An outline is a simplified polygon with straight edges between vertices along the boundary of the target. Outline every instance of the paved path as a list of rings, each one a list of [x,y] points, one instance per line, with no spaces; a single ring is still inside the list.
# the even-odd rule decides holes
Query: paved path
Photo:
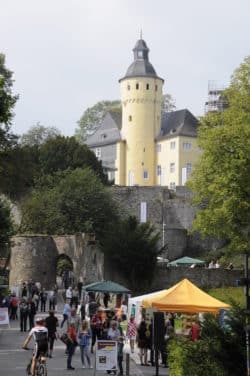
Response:
[[[20,376],[25,375],[26,366],[32,354],[32,351],[26,351],[21,348],[24,341],[28,333],[20,332],[19,323],[18,321],[11,321],[11,327],[0,327],[0,374],[4,376]],[[65,354],[65,345],[59,340],[55,341],[53,359],[47,359],[48,376],[62,376],[71,374],[77,376],[94,376],[94,369],[82,369],[81,365],[79,348],[77,348],[71,364],[75,367],[75,371],[68,371],[66,368],[66,362],[67,358]],[[155,375],[155,368],[151,367],[143,367],[138,364],[139,361],[138,352],[131,354],[130,365],[130,376],[138,376]],[[159,376],[164,376],[168,375],[168,369],[159,368]],[[96,371],[96,376],[107,375],[105,372]],[[125,353],[130,351],[128,346],[126,343],[124,350]],[[62,300],[58,306],[59,312],[62,311]],[[60,312],[57,316],[60,322],[62,317]],[[94,364],[94,355],[92,355],[92,364]],[[32,349],[33,342],[29,345]],[[125,360],[124,362],[124,370],[125,368]]]

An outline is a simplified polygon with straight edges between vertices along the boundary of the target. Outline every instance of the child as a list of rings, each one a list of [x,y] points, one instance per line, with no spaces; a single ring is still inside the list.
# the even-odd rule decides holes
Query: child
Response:
[[[93,368],[91,365],[90,355],[89,351],[90,345],[90,340],[92,336],[91,331],[91,330],[88,325],[88,321],[84,320],[83,321],[78,335],[80,348],[81,354],[82,368],[85,368],[85,357],[87,360],[89,368]]]
[[[124,337],[120,336],[118,338],[118,344],[117,342],[118,349],[118,353],[117,351],[118,357],[118,363],[119,371],[119,375],[123,375],[123,367],[122,363],[123,359],[123,353],[124,341]]]

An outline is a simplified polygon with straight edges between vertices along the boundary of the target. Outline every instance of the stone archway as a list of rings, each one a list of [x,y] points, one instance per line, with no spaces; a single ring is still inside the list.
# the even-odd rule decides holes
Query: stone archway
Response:
[[[78,234],[74,235],[54,236],[42,235],[16,236],[12,238],[11,245],[10,270],[9,285],[21,285],[24,281],[28,282],[31,278],[35,282],[40,282],[43,287],[50,289],[56,282],[56,274],[57,261],[60,255],[64,255],[72,261],[74,274],[76,283],[80,278],[86,283],[94,282],[98,280],[102,280],[104,275],[104,257],[95,243],[84,234]]]
[[[57,285],[60,287],[66,288],[70,285],[72,286],[73,282],[75,282],[71,279],[74,277],[74,271],[73,273],[74,268],[72,259],[67,255],[65,254],[61,254],[57,257],[56,270],[56,277]]]
[[[11,243],[10,271],[9,282],[10,285],[20,285],[25,281],[33,280],[35,282],[40,282],[42,286],[48,289],[56,283],[56,262],[58,255],[57,247],[52,236],[32,235],[34,236],[16,236],[12,238]]]

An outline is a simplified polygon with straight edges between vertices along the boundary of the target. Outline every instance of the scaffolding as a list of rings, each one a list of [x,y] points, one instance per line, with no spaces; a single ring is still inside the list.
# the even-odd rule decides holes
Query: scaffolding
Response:
[[[227,108],[227,103],[226,98],[223,98],[222,93],[225,89],[226,88],[222,85],[218,85],[219,84],[215,81],[209,81],[208,84],[208,100],[205,104],[205,114],[209,112],[220,112]]]

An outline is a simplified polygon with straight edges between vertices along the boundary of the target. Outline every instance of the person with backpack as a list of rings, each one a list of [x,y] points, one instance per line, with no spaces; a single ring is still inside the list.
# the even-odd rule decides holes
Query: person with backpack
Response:
[[[35,321],[35,325],[30,332],[23,345],[23,349],[28,349],[28,345],[32,338],[33,337],[35,344],[32,360],[31,371],[31,376],[35,376],[36,367],[36,363],[38,358],[40,355],[44,357],[44,359],[47,355],[48,347],[48,329],[44,326],[44,322],[43,318],[37,317]]]
[[[52,358],[52,354],[53,350],[54,342],[57,337],[56,332],[57,334],[57,328],[59,325],[57,317],[54,315],[54,311],[52,310],[49,311],[49,315],[45,320],[45,326],[47,327],[48,331],[49,352],[49,355],[48,353],[49,358]]]
[[[45,289],[44,287],[40,293],[41,310],[41,312],[46,312],[46,307],[47,295],[47,291],[46,293]]]
[[[28,310],[29,326],[29,330],[31,330],[34,326],[34,320],[36,313],[36,305],[34,301],[35,300],[31,298],[29,299]]]
[[[27,328],[28,309],[28,306],[27,297],[23,297],[20,302],[19,306],[20,314],[20,331],[23,332],[23,331],[26,332]]]
[[[17,311],[18,307],[18,298],[16,296],[15,292],[14,292],[11,297],[10,300],[10,319],[14,320],[17,319],[18,319]]]

